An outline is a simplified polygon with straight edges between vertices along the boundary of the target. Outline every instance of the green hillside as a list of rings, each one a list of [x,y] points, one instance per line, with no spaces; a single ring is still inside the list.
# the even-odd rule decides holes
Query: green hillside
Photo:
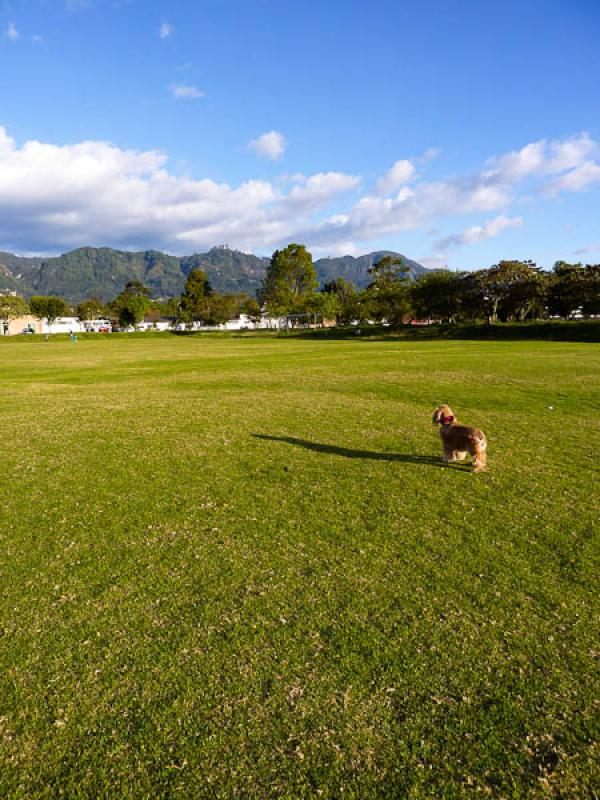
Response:
[[[319,259],[315,264],[319,278],[322,283],[341,277],[353,283],[360,288],[365,288],[372,280],[367,270],[385,256],[397,257],[401,255],[393,251],[384,250],[370,253],[359,257],[348,256]],[[426,271],[426,268],[411,259],[401,256],[406,264],[410,269],[410,274],[413,278]]]
[[[183,279],[178,258],[157,251],[135,252],[127,252],[103,248],[82,248],[60,256],[43,261],[38,277],[33,287],[38,294],[59,295],[73,302],[78,302],[88,297],[94,296],[106,301],[116,296],[129,280],[139,280],[149,286],[157,296],[167,296],[179,293],[183,284]]]
[[[153,250],[132,252],[105,248],[84,247],[52,258],[27,258],[0,251],[0,290],[16,290],[26,297],[36,294],[61,296],[73,304],[93,296],[105,302],[115,297],[129,280],[139,280],[151,288],[155,298],[166,298],[178,295],[182,292],[186,277],[192,269],[201,268],[205,270],[213,287],[219,292],[230,293],[245,292],[252,296],[261,285],[269,259],[222,247],[215,247],[207,252],[180,257]],[[338,277],[344,277],[363,289],[370,281],[368,270],[376,260],[386,255],[400,255],[391,251],[377,251],[357,258],[350,256],[320,259],[315,262],[320,284]],[[413,276],[424,271],[424,266],[405,258]]]
[[[43,261],[43,258],[29,258],[17,256],[11,253],[0,251],[0,291],[15,290],[25,294],[32,293],[27,291],[39,273],[40,267]]]
[[[222,247],[216,247],[203,254],[195,254],[181,259],[181,268],[185,276],[194,269],[201,268],[205,270],[214,288],[221,292],[228,293],[234,293],[245,292],[253,296],[260,286],[264,276],[269,259]]]

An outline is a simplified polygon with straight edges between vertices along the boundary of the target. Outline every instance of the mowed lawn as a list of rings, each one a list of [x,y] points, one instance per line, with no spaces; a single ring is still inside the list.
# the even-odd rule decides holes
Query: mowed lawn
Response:
[[[0,798],[456,798],[596,798],[600,784],[598,738],[598,525],[600,513],[600,346],[553,342],[319,341],[283,338],[149,337],[3,343],[0,347],[0,671]],[[475,476],[463,465],[444,466],[430,414],[440,402],[450,403],[460,420],[482,427],[489,437],[489,471]]]

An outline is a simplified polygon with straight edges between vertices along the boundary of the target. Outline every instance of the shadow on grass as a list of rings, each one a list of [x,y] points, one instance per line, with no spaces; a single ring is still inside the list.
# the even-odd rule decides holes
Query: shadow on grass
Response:
[[[357,327],[339,327],[316,329],[299,329],[290,333],[281,333],[282,338],[293,337],[304,339],[349,340],[368,342],[388,341],[457,340],[500,341],[538,340],[576,342],[600,342],[600,320],[581,320],[575,321],[557,320],[552,321],[513,323],[501,323],[490,325],[481,323],[437,324],[419,326],[398,324],[390,326],[377,325]]]
[[[407,463],[430,466],[441,468],[449,468],[461,471],[470,470],[470,464],[446,464],[441,457],[396,453],[388,453],[375,451],[350,449],[333,445],[323,444],[288,436],[275,436],[263,434],[252,434],[256,438],[269,441],[276,441],[300,447],[316,452],[356,459],[367,459],[400,463]]]

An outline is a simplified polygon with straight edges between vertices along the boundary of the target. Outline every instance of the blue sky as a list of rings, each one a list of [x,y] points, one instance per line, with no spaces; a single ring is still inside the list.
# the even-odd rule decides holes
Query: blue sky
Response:
[[[269,0],[0,0],[0,248],[22,253],[56,253],[87,244],[188,253],[222,243],[264,255],[292,240],[306,243],[316,256],[363,253],[385,246],[430,265],[469,269],[488,266],[502,258],[531,258],[547,268],[557,259],[600,262],[600,3],[596,0],[433,0],[309,1]]]

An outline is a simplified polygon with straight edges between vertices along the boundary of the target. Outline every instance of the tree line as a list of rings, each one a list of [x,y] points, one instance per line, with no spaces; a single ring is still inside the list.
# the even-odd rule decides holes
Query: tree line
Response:
[[[396,324],[412,319],[433,320],[449,323],[484,320],[490,323],[579,315],[588,317],[600,314],[600,265],[557,262],[551,271],[544,271],[531,261],[504,260],[487,269],[468,272],[444,269],[427,272],[411,280],[410,271],[402,258],[383,257],[369,269],[370,283],[364,290],[341,277],[330,281],[319,290],[316,270],[310,253],[304,245],[294,243],[273,253],[256,299],[244,294],[221,294],[214,291],[204,269],[194,269],[188,274],[183,294],[163,302],[151,299],[151,290],[138,281],[130,281],[119,295],[106,305],[92,297],[71,309],[62,298],[51,296],[33,296],[28,303],[19,296],[0,296],[0,319],[16,318],[29,312],[50,322],[74,312],[82,320],[108,318],[122,327],[134,327],[142,322],[168,318],[180,326],[190,326],[195,322],[216,327],[243,313],[256,322],[265,313],[272,317],[300,318],[304,315],[335,321],[340,324],[369,321]]]
[[[411,280],[410,270],[401,258],[385,256],[369,269],[371,283],[361,291],[342,277],[327,283],[316,292],[318,282],[310,254],[303,245],[292,244],[273,254],[259,298],[273,315],[315,313],[343,324],[368,321],[395,324],[411,319],[434,320],[449,323],[484,320],[490,323],[557,317],[569,318],[575,314],[588,317],[600,314],[600,264],[588,265],[558,261],[550,272],[542,270],[532,261],[503,260],[489,268],[473,271],[431,270]]]
[[[205,272],[201,268],[189,272],[183,295],[164,301],[152,299],[151,290],[139,281],[129,281],[119,295],[106,304],[95,298],[86,299],[73,307],[63,299],[55,296],[32,296],[28,303],[20,296],[0,295],[0,319],[6,320],[15,319],[28,314],[47,319],[50,324],[60,317],[75,315],[84,321],[106,319],[123,328],[136,327],[143,321],[156,322],[167,317],[176,324],[185,325],[199,322],[211,326],[218,326],[243,313],[254,319],[259,319],[262,313],[257,300],[245,294],[220,294],[213,291]]]

